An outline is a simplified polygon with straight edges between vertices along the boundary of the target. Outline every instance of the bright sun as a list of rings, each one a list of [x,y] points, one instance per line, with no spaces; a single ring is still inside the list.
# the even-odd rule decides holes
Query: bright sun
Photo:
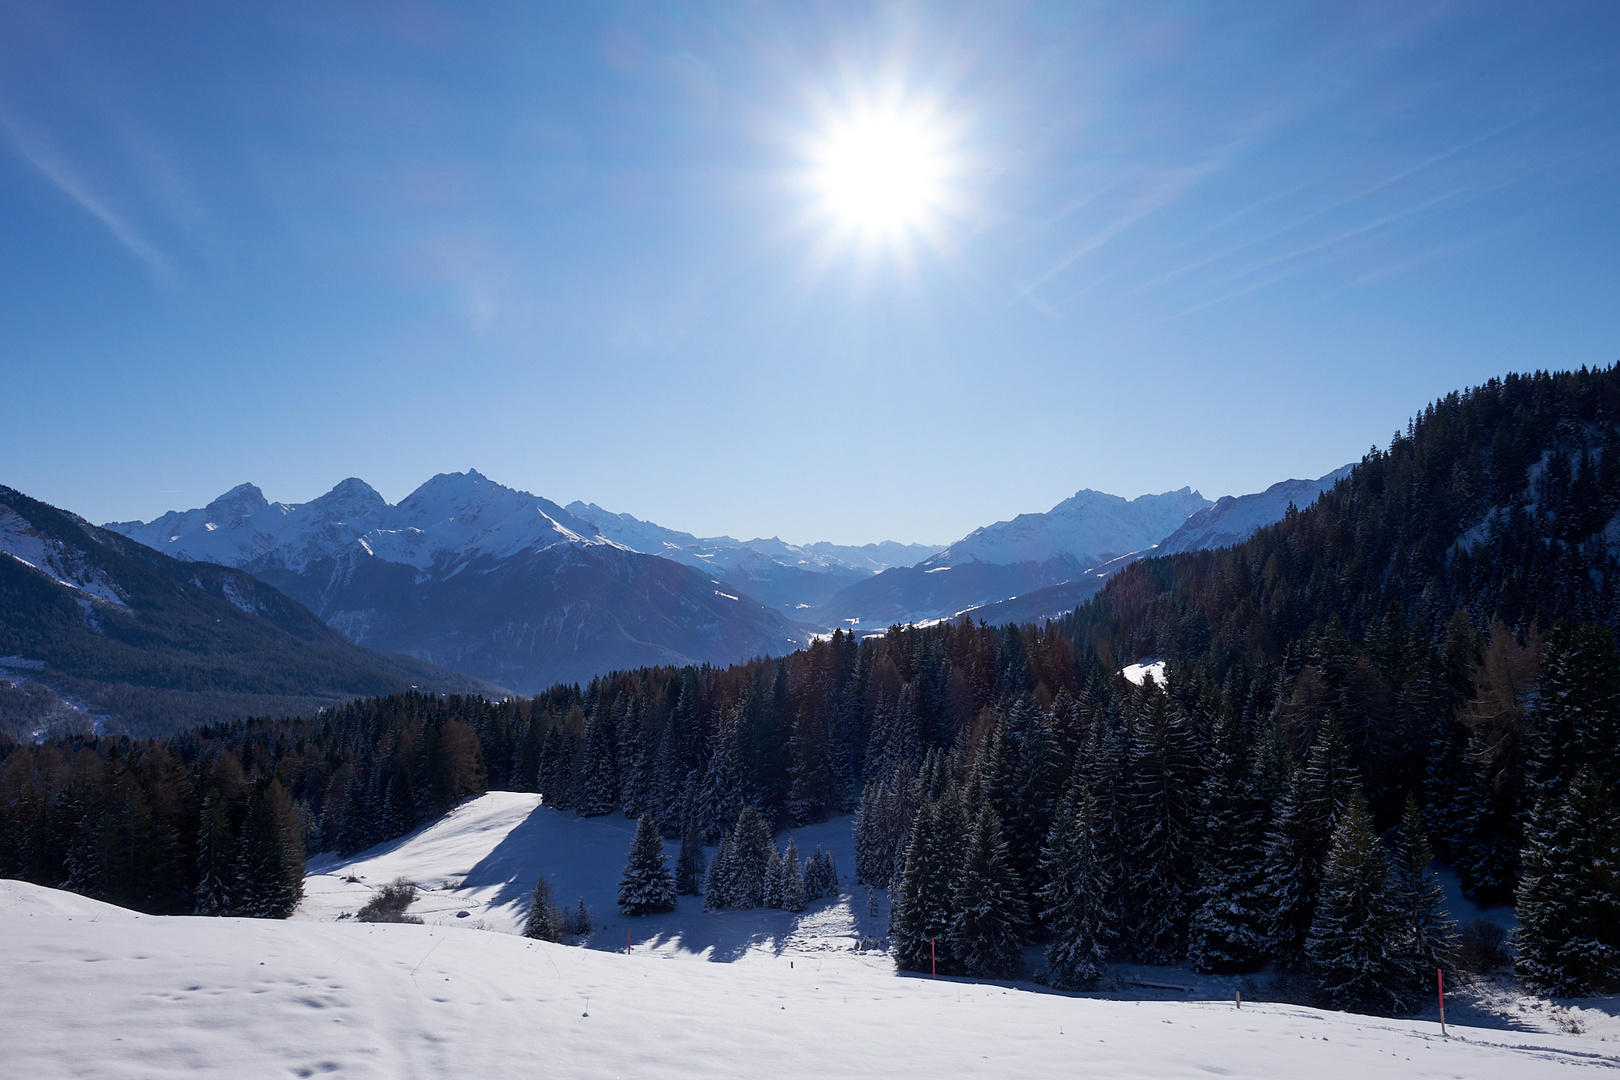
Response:
[[[926,112],[907,113],[893,110],[863,112],[831,123],[813,153],[814,182],[825,211],[843,227],[863,233],[896,235],[926,230],[944,208],[948,184],[949,162],[944,140]]]

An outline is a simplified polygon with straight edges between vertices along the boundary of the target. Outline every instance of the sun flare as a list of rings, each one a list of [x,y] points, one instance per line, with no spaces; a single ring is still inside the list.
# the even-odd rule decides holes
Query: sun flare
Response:
[[[944,139],[926,111],[873,110],[847,116],[829,124],[814,153],[814,183],[825,211],[839,226],[862,233],[901,234],[927,229],[945,207],[950,165]]]

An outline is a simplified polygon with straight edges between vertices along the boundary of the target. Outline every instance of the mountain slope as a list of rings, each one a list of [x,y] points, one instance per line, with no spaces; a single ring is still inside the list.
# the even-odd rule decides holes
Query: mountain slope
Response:
[[[1231,546],[1247,539],[1259,529],[1282,519],[1291,504],[1300,509],[1308,507],[1325,491],[1350,474],[1354,464],[1344,466],[1316,480],[1285,480],[1271,486],[1262,492],[1240,496],[1224,496],[1214,504],[1192,514],[1153,551],[1158,555]]]
[[[352,697],[418,687],[443,692],[498,692],[498,687],[401,656],[390,656],[354,646],[297,603],[249,574],[209,564],[178,561],[6,487],[0,487],[0,667],[5,670],[0,716],[15,729],[54,715],[62,719],[64,698],[84,717],[102,717],[134,730],[152,734],[185,723],[257,713],[302,713]]]
[[[394,507],[360,480],[346,480],[323,497],[304,504],[269,503],[253,485],[241,485],[203,509],[167,514],[151,523],[125,522],[109,527],[174,550],[247,570],[304,604],[355,643],[400,652],[529,693],[559,681],[583,681],[614,668],[659,664],[725,663],[764,653],[784,654],[805,642],[807,631],[706,570],[632,550],[550,500],[502,486],[471,470],[435,476]]]

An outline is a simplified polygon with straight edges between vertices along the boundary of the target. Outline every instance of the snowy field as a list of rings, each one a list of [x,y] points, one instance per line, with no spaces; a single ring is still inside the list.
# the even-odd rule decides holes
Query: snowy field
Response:
[[[533,1074],[567,1077],[937,1076],[942,1077],[1299,1077],[1357,1080],[1365,1076],[1503,1078],[1567,1076],[1620,1069],[1613,1002],[1544,1003],[1511,1020],[1526,999],[1506,992],[1482,1027],[1457,1026],[1444,1038],[1432,1020],[1399,1021],[1232,1000],[1122,1000],[1120,994],[1063,995],[1025,986],[897,976],[882,953],[856,951],[857,942],[883,922],[865,914],[865,894],[820,902],[806,912],[703,912],[694,897],[668,916],[628,920],[613,907],[613,892],[631,836],[631,822],[615,817],[588,821],[538,808],[535,797],[494,792],[410,837],[347,860],[312,860],[307,902],[290,922],[142,916],[62,892],[0,880],[0,1071],[17,1077],[425,1077]],[[564,903],[581,896],[604,924],[583,949],[530,941],[514,935],[541,867]],[[427,887],[412,909],[427,925],[374,925],[347,919],[378,886],[403,875]],[[852,868],[848,818],[796,833],[803,855],[819,842],[834,849],[845,880]],[[1153,969],[1123,969],[1124,976],[1153,976]]]

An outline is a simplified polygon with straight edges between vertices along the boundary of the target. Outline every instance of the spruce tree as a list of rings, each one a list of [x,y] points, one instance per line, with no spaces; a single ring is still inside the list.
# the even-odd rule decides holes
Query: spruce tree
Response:
[[[549,881],[543,873],[539,877],[532,895],[530,911],[527,916],[523,932],[526,937],[554,942],[560,941],[563,933],[563,919],[557,907]]]
[[[677,892],[682,895],[697,895],[701,892],[705,869],[705,859],[697,825],[689,822],[683,833],[675,874]]]
[[[1197,832],[1202,763],[1197,732],[1183,709],[1164,692],[1150,686],[1141,690],[1131,733],[1127,819],[1129,875],[1126,885],[1125,931],[1130,952],[1146,963],[1174,963],[1184,957],[1187,925],[1196,878]]]
[[[197,848],[198,881],[194,908],[198,915],[227,915],[232,913],[235,877],[234,848],[229,820],[222,795],[216,787],[210,787],[201,806]]]
[[[237,874],[237,913],[256,918],[285,918],[291,914],[302,897],[304,858],[301,823],[297,811],[279,777],[272,775],[255,783],[249,802],[238,847]]]
[[[778,863],[780,876],[779,893],[779,905],[782,909],[796,913],[804,911],[808,901],[807,892],[795,842],[790,836],[787,848]]]
[[[1104,971],[1114,918],[1106,906],[1109,884],[1092,836],[1097,827],[1097,804],[1083,785],[1072,790],[1060,804],[1043,851],[1041,867],[1045,882],[1040,897],[1050,938],[1045,952],[1051,986],[1065,990],[1081,989],[1095,980]]]
[[[1265,890],[1264,808],[1255,779],[1247,765],[1238,722],[1223,716],[1215,727],[1210,767],[1204,784],[1201,809],[1202,831],[1195,905],[1189,926],[1188,959],[1194,970],[1202,972],[1236,972],[1250,970],[1265,960],[1271,910]]]
[[[1406,925],[1385,851],[1375,836],[1365,799],[1358,790],[1353,794],[1336,827],[1305,952],[1311,970],[1328,999],[1337,1007],[1365,1009],[1383,1013],[1404,1011],[1411,1005],[1414,982]]]
[[[585,741],[581,795],[578,810],[581,816],[598,816],[607,814],[618,808],[620,789],[617,758],[617,735],[611,712],[600,708],[592,719]]]
[[[1274,959],[1289,965],[1300,962],[1316,908],[1322,873],[1337,820],[1358,783],[1353,777],[1344,745],[1331,718],[1319,730],[1306,767],[1293,775],[1272,814],[1272,823],[1266,839],[1266,892],[1272,908],[1269,948]]]
[[[740,908],[758,908],[764,903],[766,876],[771,856],[777,852],[769,827],[757,807],[750,804],[742,808],[731,836],[727,884],[728,906]]]
[[[766,868],[763,879],[762,906],[778,910],[783,906],[784,868],[784,860],[782,854],[773,847],[767,861]]]
[[[727,834],[718,846],[715,855],[709,863],[704,882],[703,893],[705,910],[716,910],[733,906],[734,902],[732,893],[733,875],[733,834]]]
[[[953,960],[968,976],[997,978],[1014,976],[1021,966],[1024,937],[1028,927],[1028,914],[1018,873],[1011,863],[998,815],[988,803],[979,809],[953,884],[952,901],[953,912],[948,936]]]
[[[703,778],[697,805],[697,819],[705,843],[717,843],[726,830],[735,822],[743,806],[743,778],[740,770],[736,728],[737,722],[734,713],[724,721],[715,736],[716,745]]]
[[[1408,797],[1392,859],[1392,869],[1397,899],[1407,926],[1408,946],[1416,979],[1421,987],[1426,987],[1430,974],[1454,963],[1456,925],[1445,909],[1444,893],[1438,875],[1431,867],[1433,857],[1420,810],[1414,798]]]
[[[938,799],[925,802],[916,815],[907,849],[905,867],[891,895],[891,933],[894,939],[893,955],[898,966],[903,970],[929,971],[932,959],[937,955],[946,971],[951,969],[948,935],[955,912],[953,887],[964,834],[959,794],[953,785]]]
[[[1541,799],[1530,819],[1516,909],[1521,926],[1516,936],[1518,973],[1531,987],[1549,995],[1572,996],[1613,992],[1620,984],[1620,881],[1615,880],[1620,862],[1620,816],[1612,804],[1609,789],[1591,767],[1578,767],[1562,799]]]
[[[674,880],[670,873],[655,819],[644,815],[639,822],[618,891],[618,905],[626,915],[637,916],[675,909],[677,901]]]

